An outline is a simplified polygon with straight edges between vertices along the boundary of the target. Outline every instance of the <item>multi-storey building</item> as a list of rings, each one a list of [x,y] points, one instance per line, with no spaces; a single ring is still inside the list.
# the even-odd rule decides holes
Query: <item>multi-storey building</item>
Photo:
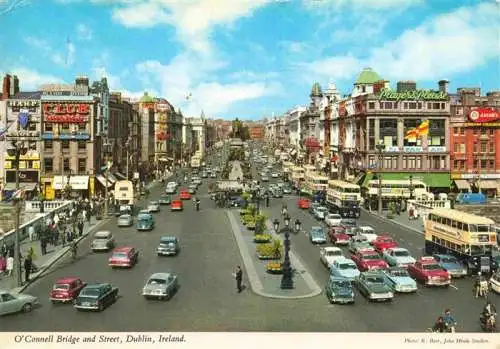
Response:
[[[120,92],[111,92],[109,98],[109,118],[107,123],[108,129],[106,138],[111,151],[108,160],[112,160],[115,174],[121,179],[131,178],[132,174],[130,163],[130,159],[128,159],[128,154],[134,152],[134,148],[132,148],[131,138],[129,138],[131,134],[130,129],[130,124],[133,119],[134,107],[127,101],[123,100]]]
[[[182,163],[185,167],[188,164],[190,159],[193,154],[196,147],[196,141],[193,129],[190,118],[184,118],[183,126],[182,131],[182,149],[181,156]]]
[[[443,191],[448,190],[450,185],[449,168],[449,99],[447,89],[448,81],[439,81],[439,91],[417,89],[416,83],[411,81],[398,82],[396,91],[390,89],[388,82],[380,79],[378,75],[370,69],[364,69],[354,85],[353,95],[339,104],[339,146],[341,153],[342,176],[351,180],[355,175],[359,179],[364,175],[364,183],[373,178],[373,171],[379,172],[386,179],[411,179],[424,181],[431,190],[436,189]],[[429,130],[416,135],[413,131],[425,123]],[[380,143],[384,147],[377,147]]]
[[[243,122],[244,126],[248,127],[249,135],[250,139],[255,140],[263,140],[265,131],[264,130],[264,125],[260,123],[252,122]]]
[[[139,115],[140,129],[140,137],[142,141],[140,147],[139,169],[141,180],[145,179],[145,174],[153,171],[158,168],[156,160],[156,154],[155,123],[154,99],[151,98],[145,93],[136,106]]]
[[[482,191],[491,197],[500,194],[500,92],[489,92],[483,97],[479,88],[459,88],[456,94],[451,95],[450,140],[451,176],[455,186],[460,191]]]
[[[207,121],[203,114],[198,118],[186,118],[187,122],[191,125],[192,132],[193,146],[192,153],[199,151],[201,152],[202,156],[205,156],[207,141]]]
[[[288,133],[288,144],[292,147],[291,151],[294,153],[290,154],[295,157],[301,147],[301,125],[300,121],[301,119],[301,115],[306,112],[306,108],[301,106],[297,106],[285,113],[284,117],[285,121],[286,129]]]

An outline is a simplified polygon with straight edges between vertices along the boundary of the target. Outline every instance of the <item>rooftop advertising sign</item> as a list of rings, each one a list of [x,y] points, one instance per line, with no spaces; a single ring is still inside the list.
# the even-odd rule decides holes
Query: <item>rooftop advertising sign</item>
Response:
[[[473,109],[469,114],[469,118],[472,122],[479,123],[488,123],[500,120],[500,113],[499,111],[492,108],[473,108]]]
[[[423,90],[425,89],[400,92],[398,92],[385,88],[380,91],[378,96],[379,100],[384,100],[407,101],[437,101],[435,100],[443,101],[448,99],[448,94],[444,92],[431,90]]]

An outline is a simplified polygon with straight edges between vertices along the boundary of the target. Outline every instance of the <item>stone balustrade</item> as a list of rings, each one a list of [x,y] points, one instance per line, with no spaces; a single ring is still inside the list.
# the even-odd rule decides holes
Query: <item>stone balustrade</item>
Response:
[[[44,212],[48,212],[56,209],[72,201],[25,201],[25,212],[29,212],[40,213],[41,211],[41,206],[43,203],[44,211]]]

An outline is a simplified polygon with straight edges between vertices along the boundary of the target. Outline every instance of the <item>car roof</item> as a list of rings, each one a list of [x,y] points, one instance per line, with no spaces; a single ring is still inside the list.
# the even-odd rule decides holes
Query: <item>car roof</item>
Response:
[[[95,237],[102,237],[112,235],[110,231],[99,231],[94,234]]]
[[[392,247],[386,250],[401,251],[408,251],[409,253],[408,249],[407,249],[403,247]]]
[[[173,241],[175,240],[176,242],[177,238],[178,237],[170,236],[162,236],[161,238],[160,236],[160,241]]]
[[[123,214],[118,217],[119,218],[128,218],[132,216],[129,214]]]
[[[55,284],[68,284],[80,279],[80,278],[72,276],[68,276],[66,277],[60,278],[56,280]]]
[[[373,271],[366,271],[361,273],[361,275],[368,276],[383,276],[382,272],[380,271],[375,271],[371,270]]]
[[[96,283],[92,284],[87,284],[85,287],[85,289],[99,289],[105,286],[110,285],[109,283]]]
[[[326,251],[338,251],[340,250],[341,252],[341,248],[333,246],[329,246],[322,248]]]
[[[117,247],[113,249],[113,253],[116,252],[127,252],[135,248],[131,246],[123,246],[121,247]]]
[[[152,278],[159,279],[167,279],[173,273],[165,272],[163,273],[154,273],[147,279],[154,279]]]
[[[351,281],[348,278],[340,276],[331,276],[330,279],[330,281]]]

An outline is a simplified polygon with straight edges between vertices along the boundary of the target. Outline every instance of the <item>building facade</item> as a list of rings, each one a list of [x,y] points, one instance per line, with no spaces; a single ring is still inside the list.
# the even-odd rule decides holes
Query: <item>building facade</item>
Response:
[[[250,139],[255,140],[264,140],[265,131],[264,130],[264,125],[260,123],[254,122],[243,122],[243,126],[247,127],[249,132],[249,135]]]
[[[483,96],[479,88],[459,88],[456,94],[451,95],[450,140],[451,176],[455,187],[458,191],[475,192],[482,192],[490,196],[496,196],[500,194],[500,145],[500,92],[490,92]]]

